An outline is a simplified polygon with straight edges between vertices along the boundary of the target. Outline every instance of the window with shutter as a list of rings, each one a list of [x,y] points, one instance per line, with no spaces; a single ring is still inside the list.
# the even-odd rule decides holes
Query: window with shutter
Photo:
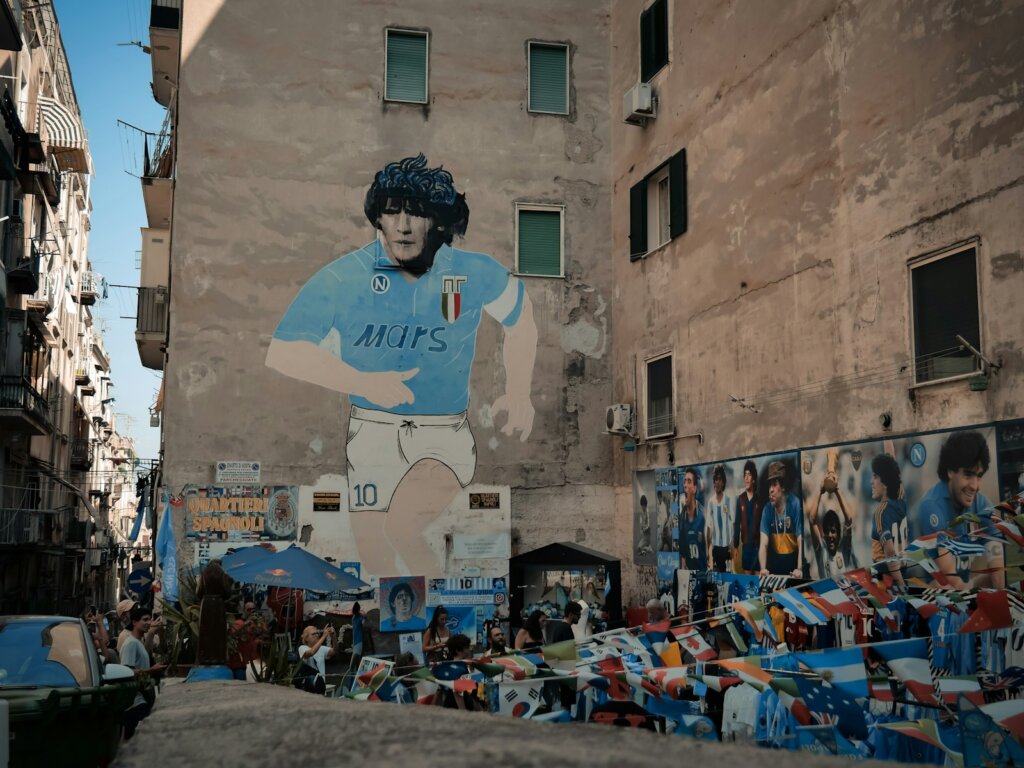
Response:
[[[385,100],[402,102],[427,103],[428,99],[428,33],[387,29],[386,36]]]
[[[656,0],[640,15],[640,38],[641,80],[647,82],[668,63],[668,0]]]
[[[563,239],[563,208],[556,206],[516,205],[516,272],[523,275],[561,277],[563,273],[562,243]]]
[[[559,114],[568,114],[569,109],[568,64],[568,48],[564,45],[534,43],[530,42],[529,47],[529,86],[528,111],[533,112]]]
[[[919,260],[910,265],[911,275],[914,334],[915,378],[917,384],[971,373],[977,370],[977,361],[969,351],[962,348],[955,336],[961,336],[977,349],[981,349],[977,267],[977,245],[972,244],[955,247]]]
[[[674,430],[673,397],[673,375],[672,356],[668,355],[646,362],[647,407],[646,432],[647,437],[654,437],[672,434]]]
[[[688,224],[686,201],[687,186],[686,179],[686,150],[682,149],[666,162],[656,168],[630,189],[630,232],[629,239],[630,259],[634,261],[644,257],[649,251],[655,249],[686,232]]]

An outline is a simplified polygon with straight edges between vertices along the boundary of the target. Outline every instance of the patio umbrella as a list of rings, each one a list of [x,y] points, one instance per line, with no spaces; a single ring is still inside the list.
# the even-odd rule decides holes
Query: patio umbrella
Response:
[[[227,571],[252,563],[274,554],[273,550],[263,546],[257,545],[253,545],[237,549],[221,557],[221,563],[223,568]]]
[[[298,546],[294,545],[285,550],[232,569],[229,575],[237,582],[309,590],[319,592],[332,592],[338,590],[356,590],[368,588],[369,585]]]

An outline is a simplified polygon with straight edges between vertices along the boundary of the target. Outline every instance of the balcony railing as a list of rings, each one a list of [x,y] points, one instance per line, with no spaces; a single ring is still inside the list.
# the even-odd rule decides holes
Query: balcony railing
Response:
[[[0,410],[19,411],[24,415],[29,416],[46,428],[52,428],[47,401],[35,389],[27,380],[17,376],[2,376],[0,380]]]
[[[98,291],[99,280],[97,274],[93,272],[83,272],[81,276],[81,284],[79,296],[79,300],[80,304],[89,306],[95,304]]]
[[[136,333],[166,334],[168,314],[168,292],[166,287],[141,287],[139,291]]]
[[[31,295],[38,291],[40,282],[40,253],[34,241],[30,241],[27,248],[24,236],[23,222],[17,217],[11,217],[6,224],[3,237],[2,248],[3,265],[6,271],[8,287],[12,292]]]
[[[81,470],[87,470],[91,468],[93,461],[93,447],[91,441],[87,439],[77,438],[72,441],[71,446],[71,465],[72,469]]]
[[[0,508],[0,545],[17,545],[34,543],[36,537],[33,528],[31,512],[26,510],[18,509]]]

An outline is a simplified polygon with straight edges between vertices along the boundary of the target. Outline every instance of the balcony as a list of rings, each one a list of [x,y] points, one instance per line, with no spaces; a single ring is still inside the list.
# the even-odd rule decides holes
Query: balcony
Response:
[[[0,433],[13,432],[27,432],[32,435],[39,436],[50,434],[53,430],[47,402],[26,379],[16,376],[2,376],[0,380]]]
[[[167,288],[163,287],[150,288],[140,287],[139,291],[137,315],[136,338],[141,362],[144,366],[153,370],[164,370],[164,353],[167,330],[169,299]]]
[[[26,307],[31,310],[43,313],[43,315],[49,314],[56,306],[56,281],[52,275],[41,275],[39,287],[35,293],[27,297],[26,302]]]
[[[4,230],[2,245],[3,264],[6,272],[8,290],[15,293],[34,295],[38,290],[40,282],[40,254],[33,241],[27,248],[21,218],[11,217]]]
[[[78,353],[78,361],[75,368],[75,382],[82,390],[82,394],[93,394],[95,389],[91,384],[91,371],[90,358],[87,352],[84,352],[80,349]]]
[[[90,440],[81,438],[75,438],[71,444],[71,459],[70,457],[71,468],[75,470],[86,471],[92,468],[93,460],[93,447]]]
[[[86,306],[91,306],[95,304],[97,297],[99,279],[96,272],[82,272],[81,279],[81,285],[78,299],[80,304]]]
[[[61,171],[52,156],[40,163],[27,163],[19,169],[18,174],[22,189],[25,194],[42,194],[53,208],[59,205],[62,190],[63,178]]]
[[[151,0],[150,40],[152,71],[152,85],[154,97],[162,106],[169,107],[173,100],[173,93],[177,83],[179,57],[181,37],[181,0]]]
[[[37,527],[30,511],[19,509],[0,508],[0,545],[20,545],[36,543],[37,538]]]

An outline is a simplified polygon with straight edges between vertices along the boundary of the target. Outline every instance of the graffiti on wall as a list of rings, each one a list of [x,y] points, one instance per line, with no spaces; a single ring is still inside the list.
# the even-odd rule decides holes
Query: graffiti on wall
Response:
[[[440,562],[422,533],[475,477],[477,446],[468,420],[471,370],[483,315],[488,315],[502,328],[505,392],[490,405],[491,416],[506,415],[501,432],[528,440],[535,419],[530,390],[538,336],[532,306],[522,281],[489,255],[456,249],[451,242],[466,233],[470,209],[448,170],[429,167],[423,154],[387,164],[375,175],[365,197],[364,213],[377,232],[375,240],[325,265],[304,284],[275,328],[265,364],[286,375],[348,395],[350,403],[346,447],[350,518],[361,561],[369,573],[440,573]]]
[[[956,587],[1002,587],[1005,562],[1001,544],[994,542],[969,548],[938,547],[932,570],[898,560],[914,540],[948,530],[964,535],[971,533],[971,519],[998,500],[994,428],[896,437],[655,471],[659,509],[677,499],[675,524],[663,523],[659,549],[677,551],[678,568],[691,572],[766,574],[798,578],[827,579],[864,566],[888,570],[898,584],[909,578]],[[670,582],[670,556],[658,551],[658,574],[662,592]],[[679,485],[675,497],[667,482],[674,475]],[[651,473],[635,473],[634,496],[641,477]]]

